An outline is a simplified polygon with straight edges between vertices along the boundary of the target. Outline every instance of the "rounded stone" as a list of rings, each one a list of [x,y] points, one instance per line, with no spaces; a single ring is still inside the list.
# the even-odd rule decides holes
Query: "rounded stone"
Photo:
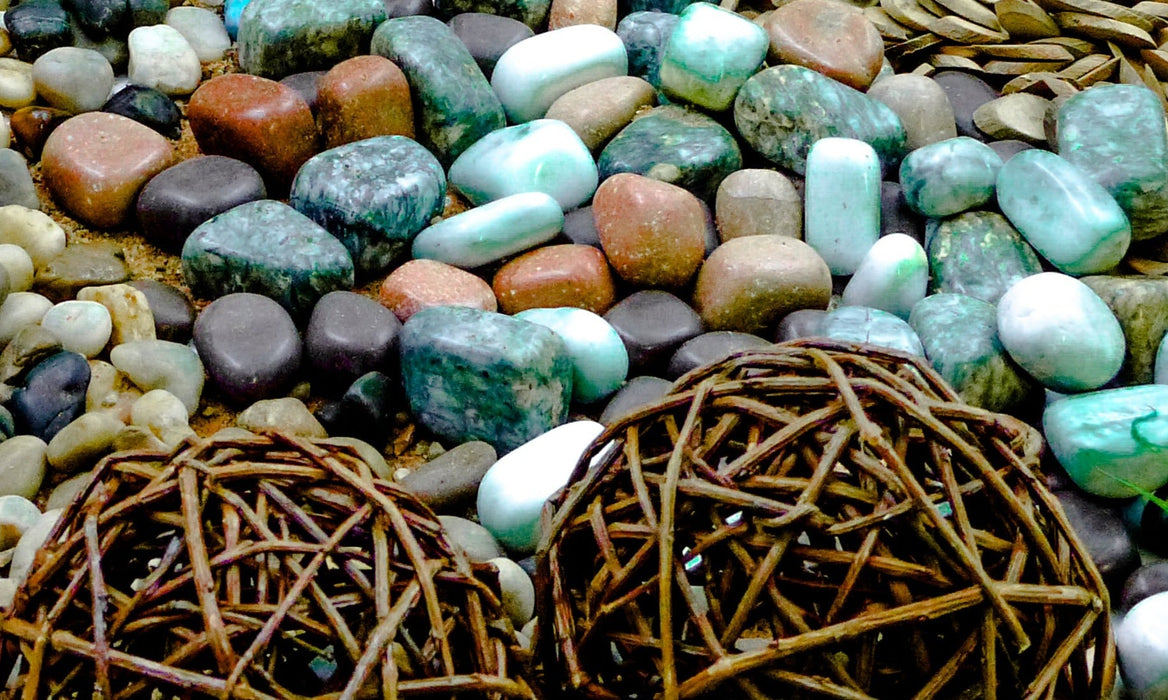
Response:
[[[359,56],[340,62],[325,74],[318,83],[316,107],[325,147],[331,148],[362,139],[386,135],[414,136],[414,118],[409,85],[402,70],[386,57],[366,55]]]
[[[718,232],[722,242],[741,237],[772,234],[802,239],[803,219],[803,198],[789,178],[775,170],[761,169],[743,169],[734,172],[723,179],[717,190],[715,204],[715,215]]]
[[[204,367],[199,357],[188,345],[164,340],[146,339],[121,343],[110,350],[110,359],[114,366],[123,373],[141,390],[164,389],[179,398],[187,408],[188,415],[193,415],[198,408],[204,385]]]
[[[18,495],[0,496],[0,551],[9,549],[15,546],[24,532],[34,525],[41,515],[41,511],[30,500]]]
[[[0,443],[0,495],[16,495],[28,499],[35,499],[45,475],[47,463],[46,454],[48,445],[41,439],[32,435],[17,435]]]
[[[920,147],[909,154],[902,162],[900,168],[900,181],[907,204],[915,211],[930,218],[943,218],[984,205],[993,198],[998,174],[1003,164],[1002,159],[989,146],[969,137],[958,137]]]
[[[293,320],[282,306],[267,297],[249,293],[234,293],[216,299],[202,311],[195,323],[193,338],[196,349],[205,366],[210,383],[226,397],[235,402],[250,403],[270,396],[287,385],[299,367],[301,359],[301,340]]]
[[[170,96],[190,95],[198,87],[202,74],[202,67],[198,56],[183,34],[173,27],[161,24],[139,27],[131,31],[127,40],[129,51],[128,75],[131,83],[156,89]]]
[[[145,393],[134,402],[131,408],[131,423],[133,427],[143,428],[168,448],[172,448],[189,437],[197,437],[188,424],[188,410],[180,399],[168,391],[161,389],[155,389]]]
[[[379,301],[393,312],[402,323],[422,309],[437,306],[461,306],[493,312],[497,310],[497,300],[490,286],[480,277],[454,266],[434,260],[419,259],[406,262],[387,276],[379,287]]]
[[[562,95],[549,107],[545,118],[563,121],[577,134],[586,146],[594,152],[598,151],[618,132],[632,121],[638,111],[656,105],[656,95],[652,85],[643,79],[633,76],[614,76],[585,84]]]
[[[497,460],[497,453],[490,444],[480,441],[469,441],[458,445],[411,471],[400,481],[400,485],[415,495],[437,512],[446,512],[472,504],[483,476]]]
[[[10,294],[0,306],[0,344],[8,345],[20,330],[26,326],[39,323],[45,313],[54,305],[51,301],[42,295],[31,292],[15,292]]]
[[[127,85],[113,93],[100,109],[102,111],[121,115],[143,124],[168,138],[177,139],[181,136],[182,124],[182,113],[175,101],[165,94],[153,88],[134,85]]]
[[[39,57],[33,64],[32,75],[37,95],[50,105],[69,112],[78,113],[99,110],[105,102],[114,84],[114,71],[109,62],[99,53],[93,50],[69,46],[56,48]]]
[[[672,383],[662,378],[650,376],[638,376],[629,379],[610,399],[604,408],[598,420],[607,427],[612,425],[619,420],[639,409],[654,403],[666,395],[672,387]]]
[[[112,321],[108,310],[98,302],[70,300],[58,303],[48,310],[41,319],[41,326],[55,335],[61,343],[63,349],[81,354],[88,358],[96,357],[105,347],[109,340],[112,330]]]
[[[165,23],[175,29],[186,39],[200,62],[212,62],[221,60],[231,46],[232,41],[222,21],[214,11],[203,7],[181,6],[183,7],[172,7],[166,14]]]
[[[737,352],[764,349],[772,345],[769,341],[757,335],[735,331],[711,331],[695,336],[684,343],[672,354],[665,372],[667,378],[676,379],[698,367],[723,360]]]
[[[925,76],[908,73],[888,76],[875,82],[866,92],[868,96],[885,104],[899,117],[907,135],[907,144],[910,151],[937,142],[957,137],[956,120],[953,107],[945,90],[934,80]]]
[[[1168,561],[1157,561],[1152,563],[1143,565],[1129,576],[1124,585],[1118,607],[1120,611],[1127,611],[1141,601],[1153,595],[1168,591]]]
[[[925,251],[915,239],[905,234],[894,233],[879,238],[861,261],[859,266],[846,285],[842,296],[844,305],[873,307],[893,314],[907,320],[914,305],[925,297],[929,278],[929,265]]]
[[[572,397],[574,401],[585,404],[592,403],[609,396],[623,384],[627,376],[629,364],[628,353],[619,335],[611,325],[600,316],[588,310],[570,307],[530,309],[517,314],[516,318],[542,325],[554,331],[563,342],[573,367]]]
[[[45,143],[52,132],[73,116],[70,112],[49,107],[29,106],[17,110],[10,116],[9,125],[12,133],[14,144],[27,159],[34,161],[41,157]]]
[[[36,90],[32,74],[33,64],[13,58],[0,58],[0,107],[13,110],[17,110],[32,105],[36,100]]]
[[[439,515],[438,519],[452,543],[460,548],[471,563],[485,563],[504,554],[493,534],[481,524],[461,517],[449,515]]]
[[[823,317],[820,335],[837,340],[850,343],[866,343],[922,357],[926,354],[923,345],[919,337],[910,325],[903,319],[895,315],[879,309],[860,306],[843,306],[830,311]]]
[[[28,252],[22,246],[11,243],[0,243],[0,267],[4,268],[8,286],[9,292],[17,292],[28,291],[33,284],[35,271],[33,261]]]
[[[1152,699],[1164,697],[1168,692],[1168,655],[1165,651],[1168,646],[1168,629],[1163,624],[1164,617],[1168,614],[1168,593],[1161,592],[1147,598],[1133,606],[1123,618],[1116,631],[1116,643],[1120,671],[1129,697]]]
[[[66,426],[52,438],[47,447],[46,456],[49,465],[58,473],[71,474],[92,468],[99,460],[111,451],[114,439],[125,426],[116,416],[110,413],[99,411],[84,414]]]
[[[196,315],[194,306],[189,298],[179,288],[148,278],[139,278],[126,283],[140,292],[146,299],[154,322],[156,339],[184,343],[190,339]]]
[[[393,312],[373,299],[348,291],[334,291],[322,297],[315,305],[304,333],[304,346],[307,363],[328,382],[346,386],[370,371],[388,371],[393,366],[397,349],[397,337],[401,329],[401,323]]]
[[[256,402],[238,414],[236,421],[237,426],[256,433],[268,430],[276,430],[290,434],[315,439],[329,437],[324,428],[300,398],[284,397],[272,399],[265,399]]]
[[[694,309],[674,294],[660,290],[644,290],[630,295],[615,305],[605,314],[605,318],[614,328],[621,337],[629,354],[631,368],[637,370],[653,369],[664,363],[681,344],[702,333],[704,329],[702,319]]]
[[[516,629],[521,628],[534,616],[535,606],[535,589],[531,578],[519,564],[505,557],[496,557],[487,561],[497,570],[502,597],[503,608]]]
[[[791,63],[808,67],[858,90],[864,90],[873,82],[880,70],[884,56],[884,44],[879,32],[857,7],[833,0],[794,0],[771,13],[765,25],[770,37],[770,57],[773,63]]]
[[[616,293],[611,273],[603,253],[592,246],[566,244],[541,247],[523,254],[504,264],[493,277],[492,288],[503,313],[514,314],[531,308],[575,307],[599,314],[606,312],[615,301]]]

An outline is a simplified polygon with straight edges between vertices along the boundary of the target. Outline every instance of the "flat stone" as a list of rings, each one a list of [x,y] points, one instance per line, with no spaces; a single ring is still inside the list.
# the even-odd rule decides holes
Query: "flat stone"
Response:
[[[460,306],[491,312],[496,311],[498,307],[496,298],[490,286],[481,278],[469,272],[436,260],[418,259],[404,263],[387,276],[379,288],[379,301],[393,312],[403,323],[416,312],[434,306]]]
[[[95,228],[112,228],[124,225],[133,211],[134,200],[145,183],[172,163],[174,155],[171,143],[154,131],[132,120],[113,114],[94,112],[76,116],[61,124],[47,139],[42,157],[42,171],[45,182],[53,196],[70,215]]]
[[[109,62],[100,54],[95,51],[70,46],[57,48],[45,53],[34,62],[32,76],[37,94],[52,107],[75,113],[99,110],[105,102],[114,83],[114,71]]]
[[[437,512],[448,513],[464,508],[474,502],[482,478],[497,460],[496,452],[490,444],[480,441],[470,441],[459,444],[437,457],[409,472],[399,483],[401,487],[411,492]]]
[[[165,390],[180,400],[185,407],[188,417],[193,416],[198,408],[204,385],[204,367],[198,355],[187,345],[164,340],[151,339],[125,342],[115,346],[110,353],[110,362],[140,389],[147,392],[158,389]]]
[[[318,84],[316,107],[325,147],[332,148],[356,141],[379,136],[396,135],[414,138],[414,118],[409,86],[404,73],[391,61],[381,56],[358,56],[341,62],[328,71]]]
[[[43,359],[30,369],[25,377],[23,386],[17,388],[7,405],[15,420],[18,432],[31,434],[46,442],[65,426],[85,412],[85,394],[90,375],[89,367],[83,355],[62,351]]]
[[[663,92],[671,100],[689,103],[710,111],[721,112],[730,108],[740,87],[762,64],[767,52],[768,38],[762,27],[735,12],[704,2],[690,5],[683,11],[662,52],[659,75]]]
[[[74,474],[90,469],[103,457],[111,452],[114,440],[118,432],[126,426],[113,414],[101,412],[83,414],[56,434],[48,444],[46,451],[47,462],[55,472],[65,474]]]
[[[0,152],[0,207],[10,205],[17,205],[31,209],[40,209],[40,204],[37,190],[30,173],[26,159],[18,152],[9,148],[2,148]]]
[[[757,235],[777,235],[795,238],[803,238],[803,198],[790,179],[777,171],[764,169],[742,169],[728,175],[720,184],[715,198],[715,214],[720,241],[725,242],[734,238]]]
[[[662,378],[649,376],[638,376],[629,379],[622,388],[612,396],[601,414],[599,421],[607,427],[614,424],[630,414],[640,409],[653,404],[665,396],[671,389],[672,383]]]
[[[871,85],[866,94],[888,106],[899,118],[906,132],[908,151],[958,136],[953,107],[945,90],[934,80],[925,76],[906,73],[885,77]]]
[[[467,269],[483,266],[549,241],[562,229],[563,215],[559,204],[550,195],[540,192],[528,192],[504,197],[442,220],[422,230],[415,238],[412,245],[412,257],[436,260]]]
[[[942,218],[981,206],[993,198],[998,174],[1004,162],[989,146],[969,137],[959,137],[927,145],[912,151],[902,162],[900,168],[900,181],[908,206],[927,217]]]
[[[660,86],[660,68],[662,53],[667,42],[679,20],[679,14],[666,12],[639,10],[625,15],[618,25],[616,30],[626,47],[629,64],[628,75],[642,78],[656,88]]]
[[[128,282],[127,284],[142,293],[146,300],[154,322],[156,339],[185,343],[190,340],[196,315],[193,304],[186,294],[174,286],[147,278],[140,278]]]
[[[472,12],[496,15],[517,20],[534,30],[543,26],[547,19],[552,0],[436,0],[433,4],[440,15],[447,16]]]
[[[667,378],[676,379],[696,368],[723,360],[738,352],[769,348],[772,344],[765,339],[756,335],[734,331],[710,331],[691,338],[680,345],[670,358],[664,374]]]
[[[1032,248],[1003,216],[994,212],[978,211],[964,213],[940,222],[929,242],[928,253],[933,292],[963,294],[993,304],[1017,281],[1042,271],[1041,262]]]
[[[116,284],[127,280],[130,274],[122,248],[108,240],[88,243],[74,243],[67,246],[60,255],[50,261],[36,273],[35,287],[48,298],[58,301],[74,297],[83,288],[98,285]]]
[[[1092,289],[1107,305],[1120,323],[1126,343],[1126,357],[1118,378],[1123,385],[1147,384],[1154,381],[1154,368],[1158,349],[1168,329],[1168,279],[1162,277],[1134,276],[1090,276],[1082,278],[1082,282]]]
[[[552,0],[548,20],[548,29],[553,30],[576,25],[589,24],[601,26],[611,30],[616,30],[618,15],[618,2],[614,0]]]
[[[907,234],[893,233],[878,239],[861,261],[843,291],[842,304],[848,306],[861,306],[879,309],[907,319],[914,306],[926,296],[929,273],[927,256],[920,243]]]
[[[304,347],[306,363],[330,384],[349,385],[359,377],[371,371],[389,371],[396,363],[397,341],[402,324],[391,311],[372,299],[349,291],[334,291],[324,296],[316,303],[304,333]]]
[[[204,7],[185,6],[170,8],[166,14],[165,23],[180,32],[190,45],[201,62],[212,62],[222,60],[232,44],[232,40],[219,16],[213,11]]]
[[[770,14],[765,25],[769,38],[770,57],[774,63],[796,64],[809,68],[858,90],[867,90],[879,72],[884,56],[884,44],[879,32],[857,7],[832,0],[796,0],[780,7]]]
[[[276,79],[297,72],[330,68],[341,60],[368,53],[372,35],[379,24],[386,20],[385,8],[381,0],[334,0],[328,3],[321,3],[310,0],[252,0],[240,15],[238,38],[239,62],[244,71],[251,74]]]
[[[206,369],[208,380],[222,395],[234,402],[249,404],[261,399],[270,398],[288,384],[298,369],[301,361],[301,340],[293,320],[280,305],[266,297],[249,293],[233,293],[218,298],[205,308],[196,321],[193,336],[194,345]]]
[[[28,158],[35,161],[40,159],[45,143],[54,130],[73,116],[71,113],[53,108],[36,106],[29,106],[17,110],[10,118],[9,123],[12,132],[14,145]]]
[[[57,304],[46,312],[41,321],[41,325],[59,339],[64,350],[78,353],[88,358],[96,357],[105,347],[109,340],[112,329],[112,323],[108,310],[98,302],[69,300]]]
[[[931,78],[945,91],[954,113],[957,135],[981,139],[985,137],[974,124],[974,112],[983,105],[994,100],[999,96],[997,91],[987,83],[973,75],[962,71],[951,70],[938,72]]]
[[[594,312],[572,307],[530,309],[519,313],[514,317],[547,327],[557,334],[564,344],[573,369],[572,400],[582,404],[591,404],[603,399],[617,390],[625,381],[629,366],[628,354],[620,336],[610,324]]]
[[[516,257],[502,266],[493,278],[492,287],[503,313],[511,315],[533,308],[575,307],[602,314],[610,308],[617,299],[612,276],[603,253],[595,247],[585,245],[566,244],[540,247]]]
[[[258,400],[240,413],[235,420],[238,426],[256,433],[266,430],[277,430],[290,434],[315,439],[328,438],[325,430],[302,401],[293,397]]]
[[[181,124],[182,114],[174,100],[164,93],[151,87],[132,85],[126,85],[109,98],[101,107],[101,111],[117,114],[134,120],[156,131],[167,138],[178,139],[181,134]]]
[[[695,310],[674,294],[660,290],[645,290],[633,293],[615,305],[605,314],[605,318],[622,338],[629,355],[631,368],[640,371],[659,370],[679,346],[702,333],[705,329],[701,318]]]
[[[20,3],[5,13],[4,24],[9,34],[13,46],[19,58],[30,63],[54,48],[72,45],[74,38],[67,11],[59,0],[33,0]]]
[[[131,31],[128,39],[129,57],[128,75],[131,83],[156,89],[170,96],[189,96],[200,84],[202,73],[202,67],[196,52],[183,35],[172,26],[160,25],[139,27]]]
[[[0,443],[0,494],[7,496],[19,496],[29,500],[35,498],[43,481],[46,470],[46,443],[39,438],[31,435],[19,435]]]
[[[629,124],[640,110],[654,106],[656,102],[656,96],[653,86],[641,78],[630,76],[616,76],[591,82],[569,91],[555,100],[548,109],[546,118],[564,121],[571,128],[588,148],[594,152],[599,151],[616,133]]]
[[[1041,97],[1027,93],[1014,93],[997,98],[978,107],[973,116],[974,123],[978,130],[992,139],[1017,139],[1041,147],[1047,145],[1047,139],[1044,122],[1050,102]]]
[[[111,341],[113,345],[139,340],[152,340],[156,339],[154,316],[145,294],[128,284],[109,284],[111,285],[90,286],[79,290],[76,295],[79,300],[99,302],[109,311],[113,326]]]

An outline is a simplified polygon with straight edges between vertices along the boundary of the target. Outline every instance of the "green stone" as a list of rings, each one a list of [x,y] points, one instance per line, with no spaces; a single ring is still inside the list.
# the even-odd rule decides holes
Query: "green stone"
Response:
[[[742,167],[742,154],[734,136],[712,118],[677,105],[667,105],[652,109],[620,131],[604,149],[598,161],[600,182],[617,173],[631,172],[683,187],[704,200],[711,200],[723,178]]]
[[[1140,240],[1154,237],[1168,231],[1168,133],[1165,126],[1165,113],[1159,98],[1144,86],[1100,84],[1072,96],[1059,109],[1057,126],[1058,154],[1084,171],[1112,195],[1127,215],[1131,225],[1133,239]]]
[[[318,154],[303,165],[291,187],[290,204],[338,238],[348,250],[359,273],[366,275],[383,272],[407,250],[415,235],[444,210],[446,181],[442,166],[430,152],[413,140],[402,136],[382,136],[354,142]]]
[[[928,241],[927,251],[932,279],[931,288],[933,292],[963,294],[994,304],[1010,286],[1021,279],[1042,271],[1041,262],[1033,249],[1003,216],[993,212],[973,211],[940,221]]]
[[[566,421],[572,390],[572,366],[561,339],[548,328],[505,315],[468,308],[443,306],[426,308],[410,317],[400,335],[400,354],[403,383],[415,419],[440,437],[458,443],[479,439],[489,443],[500,452],[507,452]]]
[[[641,77],[656,88],[660,88],[660,78],[659,73],[662,56],[674,28],[680,19],[677,15],[662,11],[641,11],[631,13],[621,20],[617,27],[617,33],[625,45],[628,58],[628,72],[630,76]]]
[[[1036,395],[1037,386],[1008,356],[998,337],[996,309],[993,304],[966,295],[942,293],[929,296],[915,304],[908,323],[916,332],[932,365],[945,380],[970,404],[996,412],[1011,411]]]
[[[731,106],[740,87],[762,64],[769,46],[769,36],[761,26],[738,14],[705,2],[698,2],[685,8],[664,49],[659,72],[662,90],[671,100],[686,102],[711,111],[724,111]]]
[[[293,73],[315,70],[326,70],[342,60],[369,53],[370,40],[377,25],[387,17],[382,0],[331,0],[324,2],[313,0],[252,0],[241,13],[238,35],[238,58],[241,66],[246,73],[277,79]]]
[[[1089,493],[1106,498],[1125,498],[1138,495],[1142,491],[1153,491],[1168,483],[1168,385],[1151,384],[1098,391],[1067,397],[1053,403],[1046,408],[1042,422],[1045,436],[1052,452],[1074,482]]]
[[[243,204],[212,218],[195,229],[185,242],[182,253],[182,270],[184,282],[195,296],[214,299],[234,292],[250,292],[266,296],[280,303],[295,318],[305,319],[319,298],[332,291],[350,289],[354,282],[354,269],[350,255],[342,243],[313,221],[289,206],[272,200],[260,200]]]
[[[866,141],[876,150],[887,173],[897,166],[907,151],[907,136],[899,117],[887,106],[852,88],[812,70],[797,65],[779,65],[759,71],[744,83],[735,100],[734,121],[746,142],[763,156],[780,166],[804,174],[807,155],[813,143],[823,138],[837,136]]]
[[[1144,384],[1153,382],[1157,350],[1168,329],[1168,278],[1145,276],[1089,276],[1080,279],[1098,295],[1118,319],[1127,343],[1127,354],[1119,375],[1120,381],[1125,384]]]
[[[389,58],[404,72],[411,89],[418,140],[445,165],[452,163],[464,150],[483,136],[507,125],[502,105],[465,45],[446,24],[432,17],[408,16],[386,20],[375,30],[371,44],[371,53]]]
[[[622,5],[627,4],[629,13],[638,12],[646,12],[669,13],[675,15],[682,13],[687,7],[695,2],[695,0],[623,0]]]
[[[880,236],[881,220],[881,181],[878,157],[869,144],[854,139],[826,138],[817,142],[808,154],[805,185],[804,221],[805,241],[824,259],[833,275],[852,275]]]
[[[539,30],[546,20],[551,6],[551,0],[435,0],[434,6],[441,16],[449,17],[462,13],[474,12],[507,17],[522,22],[534,30]]]
[[[1001,157],[987,145],[968,137],[956,137],[921,147],[911,152],[901,163],[899,176],[906,203],[916,212],[929,217],[941,217],[950,216],[982,205],[992,199],[998,173],[1003,163]]]
[[[833,339],[845,342],[866,343],[919,356],[924,356],[924,349],[915,331],[906,321],[893,314],[873,308],[856,306],[848,306],[829,311],[823,318],[819,334]]]
[[[551,240],[563,229],[564,216],[560,206],[551,196],[541,192],[529,192],[505,197],[445,219],[421,231],[413,241],[412,257],[436,260],[461,268],[477,268],[523,251]]]
[[[555,332],[564,343],[573,367],[573,401],[585,404],[593,403],[614,393],[624,384],[629,368],[629,356],[624,342],[613,326],[596,313],[581,308],[562,307],[529,309],[516,314],[517,318],[544,326]]]

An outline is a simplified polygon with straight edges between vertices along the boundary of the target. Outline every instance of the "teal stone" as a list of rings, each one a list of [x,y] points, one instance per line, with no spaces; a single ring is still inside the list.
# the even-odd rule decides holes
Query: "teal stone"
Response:
[[[622,5],[627,5],[629,13],[642,12],[670,13],[676,16],[684,11],[686,7],[694,3],[697,0],[622,0]]]
[[[269,297],[282,305],[295,318],[307,318],[317,300],[329,292],[350,289],[354,283],[354,270],[351,258],[344,245],[323,228],[291,207],[273,200],[259,200],[240,205],[212,218],[195,229],[184,243],[181,257],[183,280],[195,296],[214,299],[235,292],[249,292]]]
[[[625,45],[628,58],[628,75],[636,77],[641,77],[656,88],[660,88],[660,65],[665,46],[680,18],[675,14],[659,11],[637,11],[629,14],[622,19],[617,27],[617,33]]]
[[[240,21],[243,11],[254,0],[225,0],[224,5],[224,23],[230,37],[233,40],[237,39]]]
[[[422,309],[407,320],[399,337],[401,374],[414,418],[438,436],[456,443],[479,439],[489,443],[500,452],[507,452],[566,421],[572,390],[572,367],[563,342],[551,329],[505,315],[462,307],[441,306]]]
[[[1099,84],[1072,96],[1059,108],[1057,122],[1057,152],[1066,160],[1078,167],[1110,193],[1127,215],[1134,239],[1141,240],[1157,236],[1168,231],[1168,131],[1165,126],[1165,114],[1160,99],[1144,86]]]
[[[742,168],[742,154],[735,137],[715,120],[698,112],[675,105],[665,105],[650,110],[619,132],[602,151],[598,163],[601,182],[617,173],[628,172],[642,175],[682,187],[704,200],[711,201],[721,181],[729,174]]]
[[[1168,482],[1168,385],[1151,384],[1098,391],[1064,398],[1047,406],[1042,419],[1043,430],[1051,451],[1073,481],[1088,493],[1107,498],[1125,498],[1139,495],[1140,491],[1155,491]]]
[[[551,240],[562,230],[564,218],[561,208],[551,196],[540,192],[531,192],[505,197],[445,219],[421,231],[413,241],[412,254],[414,258],[432,259],[462,268],[476,268],[518,253]]]
[[[357,273],[366,276],[382,272],[405,253],[416,234],[444,210],[446,181],[442,166],[430,152],[413,140],[402,136],[381,136],[351,143],[317,154],[303,165],[292,184],[290,202],[293,207],[326,229],[344,244],[352,257]]]
[[[1131,230],[1126,216],[1113,197],[1083,171],[1058,155],[1039,149],[1031,149],[1015,155],[1000,170],[997,183],[997,198],[1001,211],[1034,248],[1060,271],[1074,276],[1105,272],[1115,267],[1127,252],[1131,239]]]
[[[1003,216],[994,212],[974,211],[936,222],[936,227],[928,241],[927,251],[932,279],[931,290],[937,293],[952,293],[966,295],[994,304],[1016,282],[1026,277],[1042,272],[1042,265],[1034,250]]]
[[[526,123],[501,129],[488,134],[467,149],[449,168],[450,183],[477,206],[506,196],[527,192],[542,192],[552,196],[565,211],[576,208],[590,200],[598,185],[598,171],[590,151],[573,129],[560,120],[540,119]]]
[[[539,30],[546,20],[551,6],[551,0],[434,0],[434,7],[442,17],[450,17],[462,13],[474,12],[506,17],[520,21],[534,30]]]
[[[244,71],[253,75],[276,79],[295,73],[314,70],[326,70],[342,60],[369,53],[370,41],[375,29],[387,17],[382,0],[330,0],[324,3],[313,0],[251,0],[242,11],[239,21],[238,38],[238,59]]]
[[[410,86],[418,141],[427,148],[445,165],[449,165],[469,146],[488,133],[507,125],[501,103],[465,45],[446,24],[432,17],[408,16],[386,20],[375,30],[371,44],[371,53],[391,59],[403,72]]]
[[[994,304],[965,295],[945,293],[930,295],[915,305],[907,322],[917,334],[932,366],[958,393],[964,401],[978,407],[997,412],[1009,412],[1037,396],[1038,387],[1009,357],[998,337],[996,310]]]
[[[864,258],[880,236],[881,220],[881,173],[877,154],[869,144],[859,140],[842,138],[826,138],[816,142],[807,156],[804,203],[804,239],[825,261],[833,275],[849,275],[855,272]]]
[[[802,66],[780,65],[759,71],[744,83],[735,100],[734,119],[740,133],[750,146],[772,162],[800,174],[804,174],[807,155],[813,143],[825,137],[845,137],[866,141],[876,150],[885,171],[890,171],[898,165],[907,151],[907,136],[899,117],[887,106],[848,86]]]
[[[1124,384],[1145,384],[1153,382],[1157,351],[1168,328],[1168,278],[1138,275],[1124,276],[1090,276],[1081,278],[1082,282],[1098,295],[1118,320],[1126,340],[1127,352],[1118,379]]]
[[[987,145],[968,137],[956,137],[921,147],[911,152],[901,163],[899,176],[906,203],[915,211],[925,216],[938,218],[949,216],[981,206],[993,198],[998,173],[1003,164],[1001,157]]]
[[[624,44],[615,32],[599,25],[581,24],[548,31],[523,40],[510,47],[497,61],[493,70],[490,84],[498,96],[510,122],[520,123],[543,118],[554,101],[575,88],[606,78],[628,75],[628,60]]]
[[[770,43],[767,32],[759,25],[736,13],[705,2],[697,2],[684,10],[665,47],[660,66],[661,88],[671,100],[686,102],[711,111],[725,111],[731,106],[740,87],[761,66]]]
[[[580,308],[563,307],[530,309],[515,314],[515,318],[539,324],[553,330],[564,342],[573,367],[573,401],[584,404],[590,404],[610,396],[624,384],[629,368],[629,356],[623,341],[613,326],[596,313]]]
[[[925,353],[921,341],[911,326],[904,320],[893,314],[873,308],[854,306],[848,306],[829,311],[823,318],[819,334],[823,336],[844,342],[866,343],[923,357]]]

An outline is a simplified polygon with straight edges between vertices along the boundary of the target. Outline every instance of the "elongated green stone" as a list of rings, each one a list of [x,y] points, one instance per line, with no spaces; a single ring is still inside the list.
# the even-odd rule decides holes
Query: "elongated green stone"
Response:
[[[740,87],[763,63],[769,44],[768,35],[762,27],[738,14],[705,2],[698,2],[685,8],[665,47],[660,68],[661,88],[671,100],[687,102],[712,111],[724,111],[731,106]]]
[[[876,153],[867,143],[853,139],[824,138],[813,146],[807,158],[804,215],[805,241],[824,259],[833,275],[851,275],[880,236],[881,192],[880,167]]]
[[[969,212],[938,222],[929,240],[927,251],[932,278],[932,291],[940,293],[953,293],[967,295],[993,304],[1017,281],[1042,271],[1041,263],[1033,249],[1003,216],[994,212],[977,211]]]
[[[987,145],[968,137],[957,137],[918,148],[905,157],[900,167],[900,181],[907,204],[915,211],[927,217],[945,217],[980,206],[992,199],[998,173],[1003,163],[1001,157]]]
[[[383,0],[330,0],[324,3],[313,0],[251,0],[240,15],[238,35],[239,62],[245,72],[276,80],[292,73],[329,68],[345,59],[368,53],[371,38],[377,25],[387,19]]]
[[[552,239],[562,230],[564,218],[561,208],[551,196],[541,192],[528,192],[502,198],[445,219],[421,231],[413,241],[412,250],[413,257],[437,260],[457,267],[476,268],[528,249]]]

